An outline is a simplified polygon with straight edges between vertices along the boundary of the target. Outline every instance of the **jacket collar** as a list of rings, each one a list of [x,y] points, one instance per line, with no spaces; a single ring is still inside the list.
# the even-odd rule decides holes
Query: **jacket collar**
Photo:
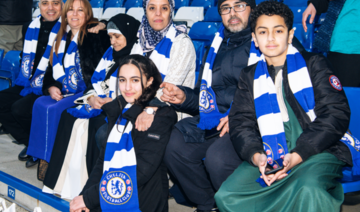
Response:
[[[247,28],[239,32],[233,33],[229,31],[225,28],[224,31],[224,36],[223,43],[225,43],[228,45],[241,45],[249,41],[247,40],[251,39],[251,30],[249,24],[248,24]]]

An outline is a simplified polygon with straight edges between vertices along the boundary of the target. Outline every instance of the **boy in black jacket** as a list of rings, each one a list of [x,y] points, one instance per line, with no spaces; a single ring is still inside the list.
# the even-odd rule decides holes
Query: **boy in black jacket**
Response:
[[[251,19],[252,35],[256,46],[260,48],[262,54],[259,62],[246,68],[241,72],[238,87],[229,116],[230,136],[236,151],[244,162],[228,178],[223,184],[215,196],[217,205],[221,211],[236,211],[240,208],[244,211],[339,211],[343,198],[343,193],[341,183],[334,179],[342,177],[342,169],[345,164],[352,165],[351,155],[346,145],[340,141],[346,131],[349,124],[350,112],[347,100],[339,80],[333,75],[328,62],[322,55],[317,55],[305,52],[299,53],[291,44],[294,33],[292,26],[293,15],[291,11],[286,5],[276,2],[263,2],[252,12]],[[273,173],[266,173],[272,169]]]

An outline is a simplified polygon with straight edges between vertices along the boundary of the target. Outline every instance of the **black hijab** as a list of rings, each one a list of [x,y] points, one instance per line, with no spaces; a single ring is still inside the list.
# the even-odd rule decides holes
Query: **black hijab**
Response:
[[[106,77],[106,78],[110,77],[113,72],[119,67],[119,61],[124,57],[130,54],[133,45],[138,41],[137,34],[140,24],[140,22],[131,16],[130,16],[126,14],[119,14],[117,15],[112,17],[109,21],[108,25],[113,23],[114,24],[115,24],[119,31],[125,36],[126,40],[126,45],[122,50],[118,51],[113,50],[113,59],[115,63],[110,69]]]

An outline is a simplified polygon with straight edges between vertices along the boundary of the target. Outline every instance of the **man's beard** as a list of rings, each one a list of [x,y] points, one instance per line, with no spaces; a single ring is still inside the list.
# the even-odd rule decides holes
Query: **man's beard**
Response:
[[[247,27],[248,23],[248,22],[243,23],[241,19],[235,16],[231,16],[231,17],[228,22],[226,26],[225,27],[227,30],[233,33],[236,33],[241,31]],[[235,19],[240,21],[239,22],[239,23],[235,25],[230,24],[231,21]]]

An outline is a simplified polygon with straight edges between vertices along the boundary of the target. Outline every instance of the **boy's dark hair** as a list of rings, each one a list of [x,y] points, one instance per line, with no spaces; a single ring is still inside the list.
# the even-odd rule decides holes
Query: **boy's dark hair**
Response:
[[[292,28],[294,15],[290,8],[286,5],[282,3],[275,1],[264,1],[252,10],[250,17],[251,28],[254,33],[255,29],[258,18],[262,15],[272,16],[273,15],[278,15],[284,18],[285,23],[289,32]]]
[[[135,100],[135,104],[137,104],[143,107],[145,107],[147,103],[155,97],[156,93],[159,88],[161,83],[162,83],[162,79],[161,75],[156,66],[151,59],[149,59],[141,55],[129,55],[120,60],[119,65],[119,70],[122,66],[126,64],[130,64],[135,65],[138,69],[140,73],[140,77],[142,88],[142,94],[139,98]],[[143,80],[142,78],[144,74],[147,80],[148,80],[152,77],[153,77],[153,81],[151,85],[149,87],[145,88],[143,85]],[[119,75],[120,71],[118,71],[117,77],[116,88],[116,96],[119,96],[118,91]],[[119,102],[121,108],[121,104],[119,100]]]

